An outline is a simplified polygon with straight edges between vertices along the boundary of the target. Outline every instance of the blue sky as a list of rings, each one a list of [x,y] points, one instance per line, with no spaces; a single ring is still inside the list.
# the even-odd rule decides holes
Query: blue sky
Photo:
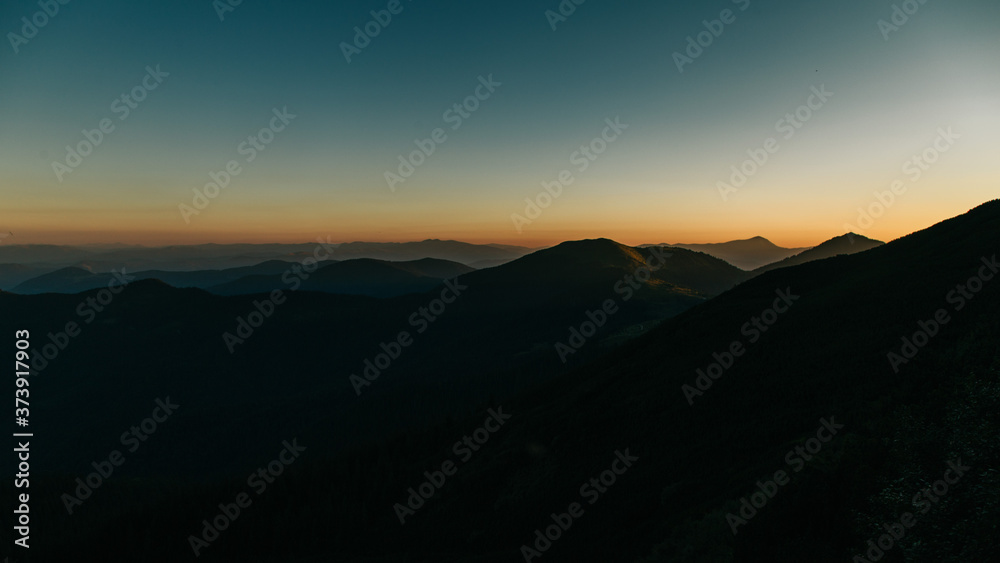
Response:
[[[342,49],[387,1],[281,3],[245,0],[221,19],[210,0],[181,2],[70,1],[15,52],[10,39],[41,9],[37,2],[13,0],[0,7],[6,43],[0,51],[1,225],[38,242],[107,242],[130,238],[147,242],[299,241],[329,234],[340,240],[412,240],[430,237],[543,245],[571,238],[607,236],[630,243],[715,241],[761,235],[791,246],[814,244],[841,233],[872,200],[872,191],[887,189],[908,158],[931,145],[940,127],[953,127],[961,139],[870,228],[873,237],[894,238],[995,197],[1000,45],[1000,3],[929,0],[886,38],[877,22],[891,19],[895,2],[613,2],[587,0],[553,30],[545,11],[558,11],[560,3],[401,1],[402,10],[348,64]],[[806,102],[814,85],[835,93],[735,195],[723,201],[716,186],[765,139],[776,136],[775,122]],[[450,129],[442,115],[490,75],[501,85],[393,192],[383,176],[438,127]],[[536,219],[517,232],[510,218],[564,169],[572,169],[576,180]],[[185,222],[178,208],[234,158],[244,169],[208,207]],[[630,127],[583,173],[573,169],[571,154],[601,134],[605,119],[618,117]],[[268,123],[273,109],[286,107],[296,118],[249,164],[236,148]],[[52,166],[106,117],[116,126],[78,167],[59,179]],[[735,19],[680,73],[673,57],[727,8]],[[123,121],[111,109],[115,99],[140,84],[150,65],[168,75]]]

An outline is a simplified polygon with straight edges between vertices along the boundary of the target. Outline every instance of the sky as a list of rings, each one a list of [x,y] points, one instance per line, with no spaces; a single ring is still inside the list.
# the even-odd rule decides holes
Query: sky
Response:
[[[718,242],[761,235],[787,247],[811,246],[849,230],[888,242],[998,197],[1000,112],[1000,4],[993,0],[850,0],[843,2],[736,0],[698,2],[572,0],[451,2],[429,0],[314,2],[199,0],[180,2],[58,2],[7,0],[0,10],[0,231],[11,230],[21,244],[271,242],[419,240],[433,238],[536,246],[603,236],[628,244]]]

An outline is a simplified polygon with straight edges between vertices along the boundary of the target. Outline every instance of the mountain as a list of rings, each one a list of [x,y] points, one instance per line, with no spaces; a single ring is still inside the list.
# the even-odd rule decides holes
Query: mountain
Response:
[[[839,255],[846,255],[864,251],[886,244],[883,242],[852,233],[849,233],[826,241],[818,246],[779,261],[762,266],[753,270],[753,273],[758,274],[772,270],[806,263],[812,261],[833,257]]]
[[[23,282],[48,272],[53,271],[51,267],[21,264],[0,264],[0,289],[9,289]]]
[[[334,451],[347,445],[427,423],[449,413],[460,416],[490,396],[503,397],[546,380],[595,356],[732,286],[748,274],[722,261],[683,249],[671,249],[645,283],[641,268],[654,250],[640,251],[606,240],[566,243],[489,270],[468,272],[443,285],[438,279],[430,291],[383,298],[286,289],[280,303],[270,302],[264,294],[221,296],[197,289],[175,289],[157,280],[133,281],[108,304],[97,289],[74,295],[49,293],[36,295],[0,294],[0,328],[30,327],[36,357],[38,408],[61,406],[48,422],[39,420],[39,432],[60,421],[87,419],[66,427],[47,455],[47,467],[73,469],[72,460],[88,455],[85,437],[107,432],[141,409],[135,401],[165,393],[184,400],[183,427],[207,429],[186,454],[170,446],[150,451],[142,463],[129,464],[136,476],[153,473],[183,474],[205,466],[227,471],[266,453],[267,440],[295,432],[305,423],[316,447]],[[434,272],[438,275],[467,271],[465,266],[428,259],[401,265],[370,260],[352,260],[326,266],[310,277],[324,282],[340,273],[392,269],[397,273]],[[381,377],[358,391],[350,375],[362,377],[381,354],[393,349],[402,331],[418,344],[396,351],[387,368],[379,358]],[[279,409],[288,415],[280,420],[251,422],[247,417],[261,410]],[[93,405],[130,405],[107,417],[86,417]],[[210,447],[229,440],[245,445],[241,453]],[[46,343],[56,346],[55,358],[41,356]],[[67,344],[60,335],[80,331]],[[247,431],[255,432],[255,446],[247,443]],[[581,342],[575,335],[581,331],[589,335]]]
[[[126,273],[129,281],[156,279],[178,288],[197,287],[222,295],[235,295],[270,292],[276,289],[288,290],[293,284],[296,289],[381,297],[423,292],[439,284],[443,280],[473,271],[470,267],[458,263],[427,258],[410,262],[394,263],[368,259],[357,259],[338,262],[333,260],[320,262],[314,274],[304,273],[301,264],[276,260],[245,267],[216,270],[181,272],[155,270]],[[22,294],[57,293],[78,293],[86,290],[103,288],[122,277],[109,273],[97,273],[81,268],[64,268],[24,281],[10,291]]]
[[[76,247],[53,245],[30,245],[2,244],[0,248],[0,263],[21,264],[44,264],[58,266],[68,266],[78,261],[90,258],[96,255],[92,251]]]
[[[530,253],[531,249],[516,246],[487,244],[481,245],[449,240],[428,239],[420,242],[388,243],[354,242],[340,244],[333,253],[333,258],[343,260],[354,258],[370,258],[388,261],[410,261],[422,258],[435,258],[457,262],[476,267],[472,264],[489,262],[495,264],[505,263]]]
[[[670,246],[703,252],[726,261],[740,268],[748,271],[786,258],[802,252],[806,248],[783,248],[762,237],[758,236],[744,240],[738,240],[721,243],[697,244],[674,244]]]
[[[438,285],[444,280],[474,271],[471,267],[459,263],[429,258],[407,262],[390,262],[372,259],[351,259],[324,266],[313,273],[294,274],[286,268],[280,275],[255,275],[243,277],[230,282],[208,287],[209,291],[221,295],[241,295],[257,293],[268,293],[275,289],[288,290],[293,287],[297,290],[318,291],[349,295],[366,295],[376,297],[386,297],[425,292]]]
[[[475,244],[453,241],[427,240],[419,242],[397,243],[378,243],[356,242],[349,243],[313,242],[294,244],[208,244],[153,247],[119,244],[71,246],[43,245],[0,245],[0,263],[45,266],[50,272],[63,267],[81,267],[84,263],[96,272],[108,272],[113,269],[135,271],[153,270],[174,271],[217,270],[251,266],[267,261],[275,260],[297,262],[314,255],[319,247],[327,260],[344,260],[358,258],[370,258],[391,261],[410,261],[425,258],[433,258],[458,262],[468,265],[475,263],[501,264],[531,253],[531,249],[507,245]]]
[[[270,260],[249,266],[216,270],[174,271],[152,270],[137,272],[134,275],[137,280],[152,279],[157,279],[177,288],[185,288],[192,287],[205,289],[249,276],[260,275],[277,275],[287,271],[294,266],[294,263],[282,260]],[[320,265],[329,265],[332,261],[319,262]]]
[[[251,266],[221,270],[210,270],[183,272],[152,270],[129,273],[126,268],[124,278],[111,273],[94,273],[93,268],[85,263],[85,268],[73,267],[56,270],[24,281],[10,290],[14,293],[27,294],[50,293],[76,293],[87,290],[107,287],[112,281],[121,279],[136,280],[157,279],[175,287],[196,287],[204,289],[252,275],[280,274],[292,267],[293,263],[273,260]],[[36,266],[32,271],[38,271]]]
[[[17,285],[11,290],[15,293],[76,293],[106,285],[111,278],[111,274],[97,274],[87,269],[75,267],[67,267],[32,278]]]
[[[718,258],[684,249],[651,246],[634,248],[607,239],[566,242],[548,249],[538,251],[498,269],[485,271],[469,278],[490,280],[493,284],[510,284],[514,283],[571,285],[575,281],[601,278],[601,283],[617,281],[651,261],[659,266],[652,274],[653,281],[688,290],[703,297],[718,294],[747,278],[745,273]],[[656,257],[658,253],[666,257],[662,262]]]

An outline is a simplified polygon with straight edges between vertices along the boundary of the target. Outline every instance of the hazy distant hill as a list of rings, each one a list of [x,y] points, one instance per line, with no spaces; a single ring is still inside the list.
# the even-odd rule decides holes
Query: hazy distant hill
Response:
[[[74,267],[67,267],[32,278],[21,283],[9,291],[16,293],[29,294],[50,292],[59,293],[76,293],[97,287],[106,286],[111,278],[111,274],[96,274],[86,269]]]
[[[388,243],[353,242],[339,245],[334,253],[333,258],[343,260],[354,258],[372,258],[389,261],[409,261],[425,258],[435,258],[457,262],[475,267],[474,263],[483,263],[488,261],[494,264],[505,263],[530,253],[532,249],[508,245],[476,244],[447,240],[430,239],[418,242]]]
[[[93,257],[96,253],[92,250],[69,246],[49,245],[36,245],[2,244],[0,248],[0,263],[19,264],[42,264],[58,266],[68,266],[75,262]]]
[[[196,287],[222,295],[234,295],[269,292],[275,289],[288,290],[292,288],[324,292],[385,297],[426,291],[447,279],[473,271],[470,267],[458,263],[433,259],[425,259],[409,262],[388,262],[366,259],[355,259],[342,262],[326,261],[319,263],[319,268],[312,274],[305,273],[300,264],[274,260],[246,267],[217,270],[178,272],[154,270],[135,272],[127,272],[130,280],[157,279],[177,288]],[[10,292],[24,294],[55,293],[73,293],[105,287],[118,276],[110,273],[96,273],[80,268],[64,268],[27,280],[14,287]]]
[[[313,255],[320,243],[309,242],[298,244],[211,244],[146,247],[116,244],[108,245],[65,246],[47,245],[0,245],[0,263],[46,266],[51,272],[61,267],[86,266],[96,272],[108,272],[113,269],[183,271],[228,269],[251,266],[270,260],[297,262]],[[331,260],[343,260],[355,258],[371,258],[390,261],[410,261],[425,258],[434,258],[467,264],[480,263],[501,264],[530,253],[531,249],[507,245],[475,244],[453,241],[427,240],[419,242],[397,243],[375,243],[355,242],[343,244],[333,244],[323,250]]]
[[[772,270],[806,263],[811,261],[823,259],[843,254],[852,254],[865,251],[886,244],[881,241],[870,239],[860,235],[850,233],[829,240],[815,247],[780,261],[768,264],[752,271],[757,274]]]
[[[748,271],[770,263],[778,261],[806,250],[805,248],[783,248],[776,245],[765,238],[758,236],[750,239],[732,241],[721,243],[695,244],[674,244],[670,246],[703,252],[726,261],[744,270]]]
[[[205,289],[214,286],[237,280],[246,276],[259,275],[278,275],[292,268],[295,263],[281,260],[271,260],[249,266],[219,270],[174,271],[150,270],[135,273],[136,279],[158,279],[174,287],[182,288],[193,287]],[[333,262],[327,261],[319,263],[320,268]]]
[[[15,286],[25,281],[51,271],[52,267],[34,265],[18,264],[0,264],[0,290],[10,290]]]
[[[130,280],[158,279],[175,287],[196,287],[204,289],[255,274],[280,274],[294,265],[290,262],[278,261],[268,261],[256,265],[231,269],[182,272],[153,270],[136,272],[124,269]],[[9,290],[14,293],[28,294],[49,293],[76,293],[90,289],[106,287],[116,276],[110,273],[95,273],[90,269],[71,267],[64,268],[29,279]]]
[[[275,289],[287,290],[291,289],[353,295],[366,295],[376,297],[387,297],[424,292],[438,285],[444,280],[474,271],[471,267],[455,262],[427,258],[408,262],[393,262],[371,259],[351,259],[323,266],[296,284],[297,273],[286,274],[287,268],[279,275],[252,275],[219,285],[207,287],[210,292],[222,295],[235,295],[270,292]]]

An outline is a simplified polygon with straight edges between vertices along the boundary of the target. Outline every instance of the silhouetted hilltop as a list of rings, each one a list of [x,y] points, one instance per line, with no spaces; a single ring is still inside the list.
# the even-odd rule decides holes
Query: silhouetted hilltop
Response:
[[[754,275],[780,268],[803,264],[811,261],[824,259],[839,255],[847,255],[865,251],[886,244],[883,242],[852,233],[848,233],[831,239],[813,248],[780,261],[763,266],[752,271]]]

